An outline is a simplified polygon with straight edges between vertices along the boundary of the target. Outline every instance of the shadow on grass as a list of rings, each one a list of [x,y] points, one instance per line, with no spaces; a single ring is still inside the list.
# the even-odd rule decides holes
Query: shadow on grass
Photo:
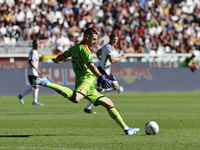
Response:
[[[18,115],[16,116],[23,115],[50,115],[55,114],[53,115],[57,114],[56,115],[71,114],[79,114],[77,113],[38,113],[40,114],[35,113],[31,113],[27,114],[29,113],[25,113],[23,114],[0,114],[3,115],[12,115],[10,116],[14,115]]]
[[[2,137],[8,137],[19,138],[23,138],[33,136],[75,136],[79,134],[39,134],[37,135],[0,135],[0,139]]]
[[[10,137],[13,138],[24,138],[29,137],[33,136],[31,137],[38,136],[80,136],[80,134],[38,134],[36,135],[0,135],[0,138],[6,138],[4,137],[8,138]],[[148,136],[145,134],[137,134],[135,135],[131,135],[134,136]],[[122,134],[120,135],[118,136],[127,136],[129,135]],[[89,134],[87,135],[94,136],[92,135],[97,136],[95,134]],[[100,134],[98,136],[106,136],[104,134]]]

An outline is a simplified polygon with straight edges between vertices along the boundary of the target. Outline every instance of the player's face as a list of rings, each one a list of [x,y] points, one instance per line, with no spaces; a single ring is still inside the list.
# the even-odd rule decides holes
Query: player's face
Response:
[[[115,38],[112,38],[110,42],[112,46],[113,45],[116,45],[118,41],[118,37],[113,37]]]
[[[37,40],[37,48],[39,48],[40,44],[39,40]]]
[[[89,38],[88,46],[91,47],[95,45],[98,39],[98,35],[94,34],[92,35],[94,36],[90,37]]]
[[[33,48],[36,50],[39,48],[40,44],[39,40],[37,40],[36,43],[33,44]]]

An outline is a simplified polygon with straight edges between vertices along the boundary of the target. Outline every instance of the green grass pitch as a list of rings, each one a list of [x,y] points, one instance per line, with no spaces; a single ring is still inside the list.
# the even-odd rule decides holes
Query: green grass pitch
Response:
[[[0,97],[0,149],[11,150],[21,149],[34,150],[108,150],[196,150],[200,148],[200,92],[170,92],[168,93],[125,93],[121,95],[115,94],[105,94],[110,98],[111,98],[126,124],[132,127],[138,127],[142,130],[138,134],[130,136],[124,134],[123,130],[118,125],[115,121],[111,119],[106,110],[102,106],[94,107],[92,109],[98,113],[95,115],[87,114],[82,111],[87,104],[88,100],[82,100],[78,105],[71,102],[59,95],[39,95],[39,102],[44,103],[44,106],[32,106],[32,96],[30,95],[24,97],[25,104],[24,106],[20,104],[17,96],[12,96]],[[160,128],[158,135],[146,135],[144,132],[144,124],[151,120],[156,121]]]

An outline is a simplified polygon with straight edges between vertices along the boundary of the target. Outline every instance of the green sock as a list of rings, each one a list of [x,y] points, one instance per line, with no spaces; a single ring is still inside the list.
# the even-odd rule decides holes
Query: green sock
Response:
[[[50,82],[48,80],[47,87],[52,89],[64,97],[70,99],[68,98],[72,98],[71,97],[73,93],[74,92],[70,89],[66,87],[61,86]]]
[[[123,130],[127,129],[128,127],[124,122],[120,115],[114,106],[110,106],[112,107],[107,108],[107,110],[109,114],[111,117],[112,118],[118,123]]]

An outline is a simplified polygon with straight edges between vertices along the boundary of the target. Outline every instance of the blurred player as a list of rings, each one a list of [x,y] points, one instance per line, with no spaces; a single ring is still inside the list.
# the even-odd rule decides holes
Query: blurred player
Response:
[[[96,52],[96,54],[99,60],[100,60],[99,63],[98,69],[101,74],[107,76],[105,77],[113,82],[112,87],[108,89],[103,89],[101,86],[100,80],[98,78],[97,83],[97,87],[96,87],[99,92],[103,93],[110,92],[116,90],[117,90],[120,95],[123,91],[123,87],[121,86],[119,86],[118,82],[117,82],[115,77],[111,74],[111,67],[112,63],[116,63],[125,58],[126,58],[125,54],[122,54],[121,57],[117,58],[115,56],[115,51],[114,46],[117,44],[118,40],[118,36],[115,34],[111,34],[110,37],[110,42],[106,44],[100,49]],[[90,101],[84,110],[84,112],[89,113],[96,114],[96,112],[94,112],[91,110],[92,106],[92,104]]]
[[[141,130],[138,128],[131,128],[126,125],[118,112],[115,107],[112,101],[108,98],[96,90],[94,84],[97,76],[100,81],[102,85],[103,88],[107,88],[111,87],[111,82],[110,80],[105,78],[105,76],[101,74],[95,66],[93,62],[93,56],[89,48],[93,46],[97,42],[98,38],[98,32],[91,28],[89,28],[84,31],[84,37],[81,43],[78,43],[73,46],[68,50],[67,50],[62,54],[58,55],[57,57],[53,59],[54,63],[58,63],[69,57],[73,58],[72,59],[72,64],[74,72],[76,76],[75,86],[75,90],[73,91],[70,89],[66,87],[55,84],[49,81],[48,81],[46,77],[42,78],[38,78],[35,83],[37,85],[41,85],[45,87],[50,88],[54,90],[61,95],[66,98],[75,103],[81,102],[80,101],[85,98],[94,104],[96,106],[101,105],[106,108],[107,111],[111,118],[113,118],[124,131],[126,135],[131,135],[135,134]]]
[[[41,73],[38,67],[39,65],[39,57],[37,49],[38,49],[40,43],[38,39],[34,39],[32,45],[33,43],[33,47],[32,49],[29,53],[28,64],[28,69],[27,67],[28,73],[28,78],[31,85],[28,89],[26,89],[23,93],[18,95],[19,100],[22,105],[24,105],[24,102],[23,97],[32,91],[33,91],[33,103],[31,104],[36,105],[43,106],[43,104],[38,102],[37,101],[39,90],[39,85],[34,85],[34,84],[36,80],[39,76]]]
[[[194,71],[199,69],[199,67],[197,63],[195,62],[194,61],[195,56],[193,53],[192,56],[188,58],[185,58],[187,59],[183,61],[179,66],[180,67],[189,67],[192,72],[194,72]]]

